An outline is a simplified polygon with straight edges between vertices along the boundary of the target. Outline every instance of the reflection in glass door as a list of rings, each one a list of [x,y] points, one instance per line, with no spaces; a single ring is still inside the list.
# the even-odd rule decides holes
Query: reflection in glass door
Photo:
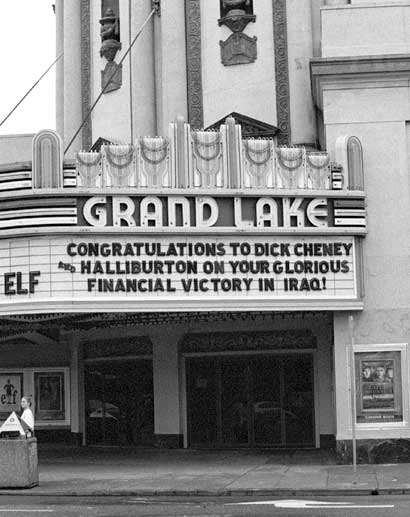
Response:
[[[285,440],[287,445],[303,445],[310,446],[314,444],[314,400],[313,377],[313,363],[311,355],[299,355],[297,356],[287,356],[283,358],[284,400],[284,405],[283,409]]]
[[[188,358],[186,362],[187,381],[188,429],[188,441],[191,446],[256,447],[311,447],[315,445],[314,419],[313,358],[311,354],[303,354],[252,355],[237,357]]]
[[[265,357],[252,360],[252,381],[251,390],[253,395],[252,399],[254,440],[255,444],[260,446],[269,445],[281,445],[283,442],[282,406],[283,400],[282,378],[281,371],[281,362],[270,357]]]
[[[152,371],[152,362],[147,360],[140,360],[136,361],[102,361],[87,365],[85,371],[86,419],[86,439],[88,444],[103,445],[152,445],[154,436],[153,394]]]
[[[241,360],[237,361],[225,360],[221,364],[221,392],[220,390],[221,401],[222,443],[228,445],[247,445],[249,442],[249,392],[247,384],[248,371],[248,367],[247,363]]]

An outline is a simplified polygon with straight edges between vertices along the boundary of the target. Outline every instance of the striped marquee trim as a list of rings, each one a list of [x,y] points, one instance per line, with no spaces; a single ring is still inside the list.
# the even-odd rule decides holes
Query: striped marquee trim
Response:
[[[366,227],[366,218],[365,199],[335,199],[333,202],[333,227]]]
[[[21,228],[26,228],[64,226],[75,226],[78,224],[77,209],[77,200],[74,198],[69,199],[59,198],[47,198],[41,198],[25,199],[23,208],[21,201],[2,202],[0,206],[0,229],[3,230]]]
[[[33,176],[30,163],[30,168],[23,165],[19,167],[13,167],[13,170],[7,171],[0,171],[0,192],[9,192],[32,189],[33,187]],[[63,185],[66,188],[72,188],[77,186],[76,171],[75,165],[74,164],[64,168]]]
[[[0,172],[0,192],[9,191],[23,190],[32,188],[32,170],[16,170],[12,172]]]
[[[64,188],[73,188],[77,187],[77,173],[75,165],[74,165],[67,168],[64,168],[64,180],[63,184]]]

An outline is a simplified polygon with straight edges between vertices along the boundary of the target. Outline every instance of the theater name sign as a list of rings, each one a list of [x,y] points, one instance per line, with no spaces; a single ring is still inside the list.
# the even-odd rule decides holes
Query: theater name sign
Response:
[[[360,236],[364,233],[366,224],[363,198],[338,198],[193,196],[106,196],[77,198],[75,225],[54,228],[50,225],[21,236],[22,227],[16,237],[4,236],[0,241],[0,312],[73,311],[120,311],[235,310],[331,310],[361,308]]]

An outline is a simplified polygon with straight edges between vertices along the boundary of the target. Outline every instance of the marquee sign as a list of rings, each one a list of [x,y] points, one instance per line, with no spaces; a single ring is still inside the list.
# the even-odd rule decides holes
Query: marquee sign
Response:
[[[312,300],[323,302],[324,309],[332,301],[350,301],[358,299],[355,242],[355,237],[323,237],[223,236],[212,238],[208,236],[125,236],[119,235],[99,237],[82,235],[73,235],[55,238],[36,237],[0,241],[0,310],[6,311],[15,304],[29,304],[32,311],[38,302],[42,307],[46,305],[52,310],[80,310],[82,303],[88,312],[102,307],[117,310],[197,310],[198,306],[218,309],[263,308],[269,310],[283,308],[286,302],[306,304],[310,309]]]
[[[2,203],[0,207],[0,237],[10,235],[36,233],[39,228],[51,228],[71,232],[78,228],[87,232],[95,230],[109,234],[117,231],[149,233],[165,232],[170,233],[189,231],[193,233],[223,234],[244,233],[284,234],[289,232],[301,234],[339,234],[362,235],[366,233],[366,213],[364,196],[353,194],[342,196],[335,194],[320,197],[297,195],[291,197],[278,194],[262,196],[248,195],[201,195],[192,192],[183,196],[171,194],[155,195],[112,195],[92,196],[69,193],[65,196],[28,197],[22,206],[20,197]]]
[[[166,196],[103,196],[79,199],[79,225],[98,227],[105,227],[176,228],[199,228],[204,230],[213,227],[228,227],[249,230],[253,228],[261,229],[290,228],[316,228],[349,226],[354,227],[366,227],[364,199],[336,199],[321,197],[308,198],[300,197],[275,197],[271,196],[255,197]]]

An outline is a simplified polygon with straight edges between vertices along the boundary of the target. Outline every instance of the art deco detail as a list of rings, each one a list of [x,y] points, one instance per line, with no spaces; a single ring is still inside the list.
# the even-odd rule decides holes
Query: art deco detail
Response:
[[[221,51],[221,62],[226,66],[250,63],[254,62],[257,58],[256,37],[251,38],[242,32],[249,22],[255,22],[256,17],[253,13],[253,4],[252,0],[221,0],[221,17],[218,21],[219,26],[225,25],[233,32],[226,41],[220,41]]]
[[[101,86],[104,92],[107,93],[119,89],[122,84],[122,65],[118,65],[114,60],[117,53],[121,48],[121,43],[119,40],[119,20],[112,9],[109,7],[100,21],[101,27],[100,32],[102,45],[100,51],[100,56],[105,57],[108,61],[105,68],[101,73]]]
[[[287,28],[286,5],[286,0],[272,0],[273,17],[275,65],[276,107],[277,105],[277,123],[280,131],[277,138],[280,145],[289,145],[291,141],[290,114],[289,74],[288,57]]]
[[[226,41],[220,41],[221,51],[221,60],[224,65],[227,66],[250,63],[256,61],[257,55],[257,48],[256,43],[257,39],[256,35],[252,38],[241,32],[232,33]]]
[[[188,104],[188,121],[193,129],[199,129],[203,128],[203,104],[202,81],[201,44],[201,28],[200,5],[199,0],[185,0],[186,38],[187,60],[187,82]]]

